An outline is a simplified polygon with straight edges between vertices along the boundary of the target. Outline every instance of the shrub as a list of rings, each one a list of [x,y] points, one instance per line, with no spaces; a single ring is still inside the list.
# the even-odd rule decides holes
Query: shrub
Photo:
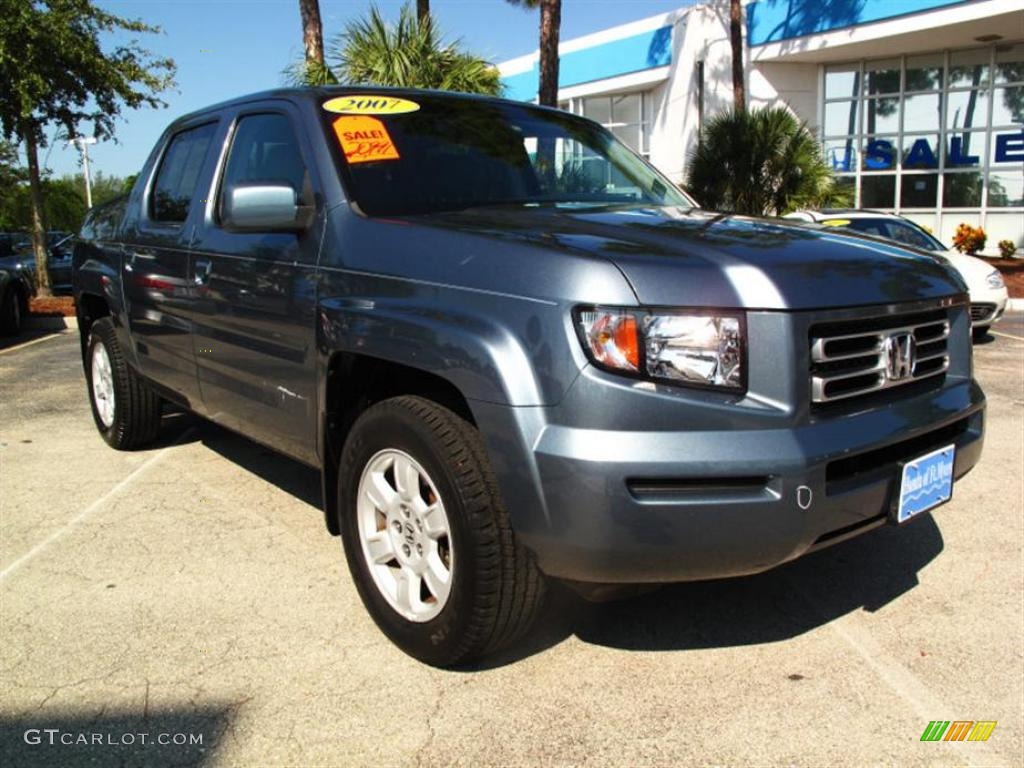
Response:
[[[1002,258],[1007,259],[1013,258],[1016,251],[1016,244],[1011,240],[1005,239],[998,242],[998,247]]]
[[[738,111],[728,111],[712,117],[704,128],[698,145],[689,157],[686,188],[705,209],[759,216],[784,214],[801,207],[820,207],[840,204],[845,191],[836,187],[831,169],[825,161],[819,144],[808,128],[784,107]]]
[[[976,254],[983,249],[987,240],[987,235],[981,227],[973,227],[966,223],[960,223],[953,238],[953,247],[960,252],[972,255]]]

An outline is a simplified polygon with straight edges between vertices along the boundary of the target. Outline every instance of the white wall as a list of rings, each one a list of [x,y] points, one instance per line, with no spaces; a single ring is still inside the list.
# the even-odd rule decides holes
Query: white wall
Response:
[[[692,8],[678,19],[674,29],[672,63],[668,80],[654,88],[652,95],[654,110],[650,150],[650,160],[674,181],[682,181],[685,175],[686,158],[696,145],[698,136],[697,73],[696,62],[704,60],[704,111],[705,119],[732,106],[731,45],[729,39],[729,0],[713,0],[707,4]],[[748,77],[747,87],[748,105],[752,108],[785,104],[815,131],[817,125],[818,81],[818,65],[811,63],[766,63],[754,65],[744,62]]]

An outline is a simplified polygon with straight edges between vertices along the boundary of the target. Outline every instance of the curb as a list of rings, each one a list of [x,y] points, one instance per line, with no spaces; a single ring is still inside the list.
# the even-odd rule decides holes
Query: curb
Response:
[[[49,316],[36,316],[30,315],[24,318],[23,327],[30,330],[53,330],[78,329],[77,317]]]
[[[1024,311],[1024,298],[1013,298],[1008,300],[1006,308],[1007,311]]]

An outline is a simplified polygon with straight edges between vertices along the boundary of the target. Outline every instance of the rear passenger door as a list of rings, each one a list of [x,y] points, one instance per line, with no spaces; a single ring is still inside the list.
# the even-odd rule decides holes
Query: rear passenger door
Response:
[[[217,122],[208,120],[184,127],[169,138],[143,195],[142,210],[125,234],[123,280],[129,322],[138,365],[143,375],[173,391],[190,407],[194,407],[199,399],[190,310],[193,293],[188,249],[196,221],[197,193],[201,181],[210,171],[213,141],[217,131]]]
[[[317,255],[323,227],[321,204],[304,232],[238,233],[222,227],[221,210],[225,189],[234,184],[270,183],[291,185],[300,204],[314,206],[319,200],[311,150],[292,106],[279,102],[247,106],[235,115],[210,194],[210,201],[192,248],[196,290],[194,343],[201,391],[207,414],[216,421],[305,461],[316,463],[316,423],[315,348]]]

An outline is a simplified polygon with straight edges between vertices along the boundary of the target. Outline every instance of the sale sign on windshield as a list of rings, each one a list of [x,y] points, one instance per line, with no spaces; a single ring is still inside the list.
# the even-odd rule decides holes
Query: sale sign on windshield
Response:
[[[394,145],[383,123],[376,118],[364,115],[348,115],[337,118],[333,123],[333,128],[347,159],[350,164],[374,161],[399,159],[400,155]]]

